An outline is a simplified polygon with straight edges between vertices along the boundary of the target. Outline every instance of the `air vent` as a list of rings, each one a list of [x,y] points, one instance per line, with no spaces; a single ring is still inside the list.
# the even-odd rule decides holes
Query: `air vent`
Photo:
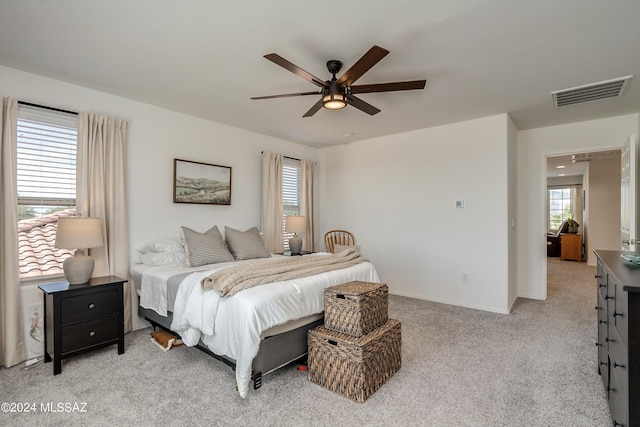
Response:
[[[572,163],[586,162],[590,162],[592,159],[588,153],[584,153],[586,154],[576,154],[572,155]]]
[[[613,97],[618,97],[624,94],[633,75],[619,78],[591,84],[576,87],[552,92],[553,101],[555,107],[559,107],[586,102]]]

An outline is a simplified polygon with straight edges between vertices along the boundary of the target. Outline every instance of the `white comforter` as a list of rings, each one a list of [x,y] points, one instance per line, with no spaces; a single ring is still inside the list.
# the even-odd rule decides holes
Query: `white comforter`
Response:
[[[375,269],[371,263],[365,262],[345,269],[333,271],[314,276],[262,285],[247,289],[231,297],[219,297],[216,290],[203,291],[200,284],[201,279],[217,269],[193,273],[184,279],[178,291],[174,307],[171,329],[179,333],[186,345],[195,346],[201,338],[212,352],[232,358],[236,361],[236,378],[238,390],[241,397],[246,397],[248,392],[253,358],[257,355],[262,332],[274,326],[324,311],[324,288],[355,280],[371,282],[379,282],[379,278]]]

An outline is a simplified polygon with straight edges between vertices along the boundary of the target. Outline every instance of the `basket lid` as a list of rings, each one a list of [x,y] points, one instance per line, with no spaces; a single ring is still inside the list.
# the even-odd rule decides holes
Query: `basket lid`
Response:
[[[352,281],[340,285],[336,285],[331,287],[326,288],[325,291],[342,294],[349,295],[360,295],[379,290],[379,289],[383,288],[387,288],[387,285],[383,283],[375,283],[359,281]]]

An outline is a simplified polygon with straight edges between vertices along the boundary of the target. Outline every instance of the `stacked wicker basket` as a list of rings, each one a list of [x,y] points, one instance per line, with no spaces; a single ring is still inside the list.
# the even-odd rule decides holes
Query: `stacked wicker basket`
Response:
[[[401,325],[399,320],[388,319],[388,288],[386,284],[362,282],[349,282],[344,284],[327,288],[324,295],[325,313],[324,325],[308,332],[308,377],[310,381],[358,402],[362,403],[401,368]]]

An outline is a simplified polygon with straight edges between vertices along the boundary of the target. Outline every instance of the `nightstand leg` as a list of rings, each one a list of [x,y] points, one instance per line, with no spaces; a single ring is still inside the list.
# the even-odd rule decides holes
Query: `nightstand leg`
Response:
[[[61,361],[60,357],[56,357],[58,358],[54,358],[53,363],[53,374],[56,375],[60,374],[61,372]]]
[[[52,359],[48,352],[48,340],[47,335],[48,337],[47,328],[47,305],[46,294],[43,294],[43,307],[44,311],[43,315],[45,320],[44,326],[45,330],[44,337],[44,362],[47,363],[52,361]]]

